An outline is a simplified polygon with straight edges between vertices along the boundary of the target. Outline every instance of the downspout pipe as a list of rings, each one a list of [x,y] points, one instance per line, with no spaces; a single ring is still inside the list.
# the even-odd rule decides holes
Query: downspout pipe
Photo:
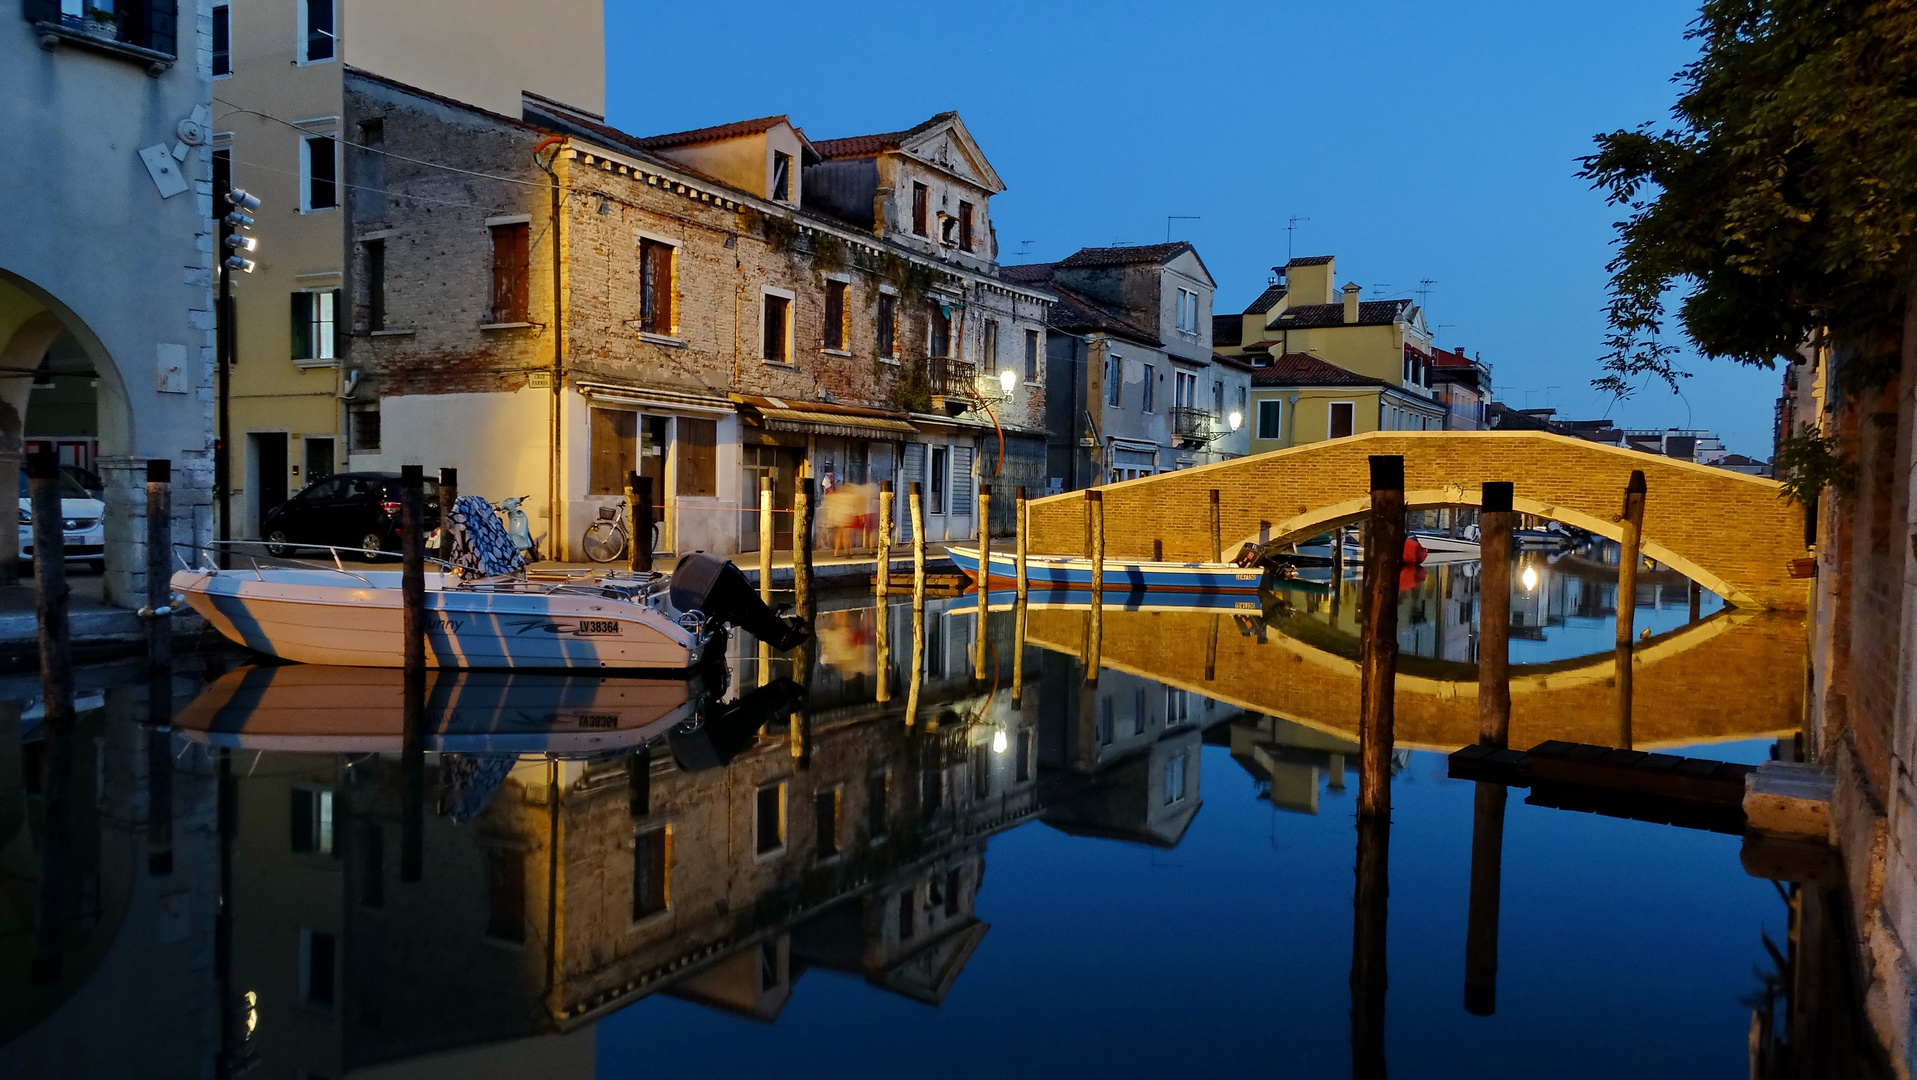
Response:
[[[547,557],[559,559],[563,552],[563,521],[560,504],[561,425],[560,421],[564,347],[563,308],[563,248],[561,232],[561,189],[556,173],[556,163],[564,141],[561,135],[549,135],[534,147],[532,160],[550,177],[550,208],[552,243],[552,335],[553,351],[549,411],[548,529]],[[542,160],[540,156],[549,147],[554,148],[550,159]]]

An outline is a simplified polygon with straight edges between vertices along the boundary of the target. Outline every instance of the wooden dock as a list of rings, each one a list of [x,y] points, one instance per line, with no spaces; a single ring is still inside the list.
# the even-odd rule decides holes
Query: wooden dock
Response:
[[[1530,804],[1741,835],[1745,826],[1743,806],[1747,775],[1756,771],[1755,766],[1552,740],[1523,751],[1480,745],[1465,746],[1448,757],[1450,777],[1531,788]]]

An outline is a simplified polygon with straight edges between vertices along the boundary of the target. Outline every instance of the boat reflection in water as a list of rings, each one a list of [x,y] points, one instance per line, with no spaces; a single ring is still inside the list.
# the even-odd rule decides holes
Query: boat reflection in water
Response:
[[[103,707],[83,715],[75,740],[99,754],[76,764],[75,852],[41,851],[42,788],[24,783],[38,737],[9,705],[34,691],[0,686],[0,836],[29,878],[34,857],[67,858],[98,901],[75,909],[62,981],[17,998],[0,1019],[0,1075],[511,1075],[582,1076],[680,1054],[711,1075],[751,1073],[792,1055],[718,1015],[776,1021],[808,972],[851,977],[883,1000],[833,997],[834,1020],[780,1024],[783,1041],[902,1021],[884,1001],[941,1007],[903,1014],[909,1041],[972,1039],[983,1008],[1088,1026],[1131,992],[1196,1023],[1241,1006],[1302,1017],[1288,1037],[1372,1071],[1406,1049],[1388,1038],[1395,1017],[1468,1024],[1455,994],[1463,953],[1416,940],[1393,953],[1445,966],[1443,1001],[1385,986],[1387,912],[1442,908],[1448,879],[1389,857],[1384,827],[1356,836],[1339,802],[1356,755],[1356,685],[1325,610],[1106,605],[1098,620],[1065,593],[1020,614],[1000,602],[981,628],[974,597],[879,608],[857,597],[816,615],[817,642],[793,658],[764,661],[745,638],[711,681],[442,672],[425,679],[412,732],[401,672],[284,667],[220,669],[201,687],[182,677],[174,732],[148,730],[142,689],[103,674]],[[1670,744],[1775,735],[1801,686],[1802,628],[1734,611],[1653,638],[1639,683],[1676,703],[1642,710],[1646,736]],[[1476,738],[1475,706],[1440,671],[1401,679],[1398,770],[1412,768],[1414,747],[1450,749]],[[1581,731],[1580,701],[1605,714],[1603,683],[1570,657],[1514,693],[1513,740]],[[1470,858],[1469,785],[1425,784],[1419,771],[1398,799],[1401,856],[1450,831],[1459,865]],[[1275,983],[1202,949],[1197,914],[1214,905],[1301,921],[1290,940],[1225,936],[1252,953],[1289,957]],[[1495,868],[1473,890],[1471,1007],[1492,1009],[1497,964],[1495,899]],[[152,761],[169,761],[174,867],[160,875],[141,859]],[[1166,974],[1072,993],[1071,980],[1172,940],[1192,944],[1154,953]],[[961,975],[989,944],[981,896],[1018,925],[960,1005]],[[1757,951],[1753,948],[1686,958],[1744,981]],[[1812,1016],[1820,983],[1807,976],[1766,985]],[[1101,933],[1098,912],[1116,910],[1162,937]],[[1741,682],[1745,708],[1708,700],[1712,677]],[[980,1052],[1025,1058],[1041,1043],[1013,1039]],[[1535,992],[1586,1000],[1534,970]],[[1070,909],[1071,930],[1045,931],[1048,906]],[[1339,595],[1327,586],[1291,594],[1327,606]],[[1352,889],[1361,903],[1284,889]],[[873,1056],[870,1070],[899,1071],[912,1061]],[[1168,979],[1189,987],[1189,1003],[1163,996]],[[105,1016],[120,1017],[113,1040],[93,1037]],[[1727,849],[1723,873],[1752,885]],[[1391,927],[1399,935],[1431,932],[1417,919]],[[1460,870],[1455,935],[1466,935]],[[1316,1057],[1308,1074],[1348,1071]]]

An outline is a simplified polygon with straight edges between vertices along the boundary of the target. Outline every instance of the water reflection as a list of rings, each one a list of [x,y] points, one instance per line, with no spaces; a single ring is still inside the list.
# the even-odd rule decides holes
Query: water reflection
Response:
[[[330,1077],[424,1069],[590,1075],[599,1067],[626,1071],[696,1045],[702,1072],[887,1072],[932,1061],[921,1043],[970,1044],[1016,986],[1044,975],[1151,957],[1156,967],[1051,1000],[1054,1028],[1002,1052],[1024,1061],[1056,1027],[1143,1014],[1118,1004],[1140,994],[1156,1008],[1308,1016],[1331,977],[1348,981],[1350,1071],[1375,1076],[1408,1053],[1407,1032],[1460,1024],[1455,981],[1462,947],[1468,1011],[1494,1012],[1501,873],[1535,875],[1536,848],[1504,849],[1504,790],[1436,783],[1421,744],[1449,749],[1476,737],[1475,709],[1431,673],[1406,675],[1399,712],[1399,823],[1354,830],[1343,799],[1358,752],[1335,620],[1296,601],[1243,612],[995,605],[984,627],[971,596],[914,609],[847,597],[819,614],[817,646],[794,658],[763,657],[753,641],[732,642],[729,669],[692,681],[433,672],[410,739],[403,680],[396,673],[245,665],[222,653],[181,665],[173,730],[147,725],[146,690],[110,670],[96,672],[71,737],[70,912],[62,927],[62,982],[38,988],[26,980],[40,857],[60,842],[46,827],[48,734],[18,708],[32,684],[0,685],[0,848],[7,875],[0,1074],[142,1075],[163,1071]],[[1794,643],[1772,623],[1741,613],[1722,613],[1656,638],[1641,681],[1674,689],[1704,673],[1749,684]],[[1578,729],[1576,694],[1603,684],[1569,656],[1515,694],[1514,737]],[[909,1061],[756,1049],[748,1027],[699,1028],[727,1017],[777,1023],[785,1039],[912,1036]],[[1770,731],[1768,712],[1730,722],[1692,691],[1644,721],[1669,743]],[[1126,935],[1033,935],[1034,889],[1070,909],[1124,911]],[[1814,957],[1764,991],[1794,1001],[1792,1018],[1825,1014],[1831,979]],[[1455,567],[1423,585],[1429,662],[1446,662],[1432,613],[1471,603],[1471,578]],[[1747,990],[1748,948],[1687,955]],[[1596,819],[1519,806],[1513,818],[1549,835]],[[1507,932],[1536,996],[1579,1000],[1527,962],[1526,935]],[[1211,858],[1219,864],[1171,904],[1146,891]],[[1669,834],[1640,832],[1634,845],[1587,856],[1626,869]],[[1585,587],[1566,571],[1550,602],[1569,626]],[[1241,953],[1296,987],[1232,982]],[[816,1002],[834,1002],[833,1016],[787,1016],[811,971]],[[1218,1045],[1250,1061],[1270,1032]],[[870,992],[849,1002],[822,980],[836,974]],[[1729,853],[1714,888],[1749,881]],[[142,860],[167,836],[171,873]],[[1039,835],[1058,838],[1037,861],[1019,853]],[[1420,1058],[1447,1052],[1420,1035]],[[115,1039],[87,1038],[111,1017]],[[1095,1066],[1131,1072],[1122,1055]],[[1337,941],[1324,964],[1309,949]]]

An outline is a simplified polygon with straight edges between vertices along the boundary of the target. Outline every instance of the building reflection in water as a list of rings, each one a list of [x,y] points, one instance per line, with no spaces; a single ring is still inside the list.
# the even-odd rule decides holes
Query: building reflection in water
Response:
[[[94,672],[76,738],[71,866],[77,883],[61,984],[20,994],[10,958],[0,1035],[0,1074],[141,1075],[151,1062],[218,1062],[224,1075],[344,1077],[365,1070],[520,1068],[556,1076],[593,1074],[596,1020],[657,993],[755,1020],[775,1021],[807,971],[823,968],[932,1007],[945,999],[991,928],[976,915],[992,835],[1037,820],[1070,835],[1174,848],[1201,813],[1201,747],[1224,747],[1274,809],[1311,814],[1342,790],[1356,740],[1324,718],[1257,704],[1243,688],[1298,679],[1296,614],[1104,612],[1099,679],[1086,680],[1084,610],[1034,608],[1027,617],[1034,645],[1020,654],[1011,611],[995,612],[981,639],[971,598],[878,610],[865,606],[823,612],[811,655],[758,669],[754,642],[732,644],[736,677],[688,681],[447,673],[429,675],[417,773],[409,777],[399,674],[286,666],[227,670],[192,700],[190,680],[177,679],[177,731],[158,755],[144,729],[144,689],[112,670]],[[41,838],[41,737],[25,684],[0,684],[0,835],[13,940],[29,929]],[[1355,836],[1351,1029],[1354,1075],[1384,1074],[1389,826]],[[1466,1006],[1487,1013],[1494,999],[1501,788],[1492,807],[1481,790],[1474,831]],[[1798,1047],[1829,997],[1814,956],[1769,985],[1780,1030]],[[149,769],[163,759],[171,830],[151,829]],[[419,804],[420,881],[401,881],[409,802]],[[1445,573],[1443,603],[1469,604],[1468,578]],[[144,858],[163,836],[174,857],[170,874]],[[88,1036],[105,1015],[125,1018],[111,1041]],[[1795,930],[1790,955],[1812,955]]]

